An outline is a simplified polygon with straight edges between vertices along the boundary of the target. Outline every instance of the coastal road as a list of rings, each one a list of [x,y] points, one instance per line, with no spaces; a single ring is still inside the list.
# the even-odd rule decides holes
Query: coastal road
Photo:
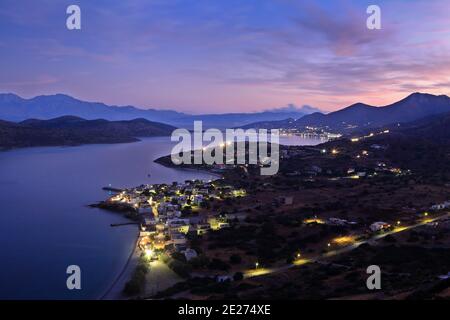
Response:
[[[356,242],[352,244],[337,250],[332,250],[318,256],[312,258],[304,259],[299,259],[290,264],[285,265],[280,267],[272,268],[261,268],[249,270],[243,272],[245,278],[252,278],[272,274],[283,272],[296,267],[310,263],[315,262],[320,262],[321,260],[351,251],[357,248],[361,245],[367,243],[373,243],[377,241],[390,235],[396,234],[405,231],[414,229],[425,225],[431,223],[439,221],[450,217],[450,212],[445,214],[434,218],[427,218],[420,222],[416,224],[408,226],[397,227],[392,230],[372,237],[366,240]]]

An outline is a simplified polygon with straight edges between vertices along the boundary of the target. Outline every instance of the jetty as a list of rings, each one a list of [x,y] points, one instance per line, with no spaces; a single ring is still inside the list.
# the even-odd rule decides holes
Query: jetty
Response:
[[[109,186],[101,188],[106,191],[117,192],[121,192],[124,190],[122,189]]]
[[[110,224],[111,227],[116,227],[130,225],[139,225],[139,223],[137,222],[127,222],[125,223],[118,223]]]

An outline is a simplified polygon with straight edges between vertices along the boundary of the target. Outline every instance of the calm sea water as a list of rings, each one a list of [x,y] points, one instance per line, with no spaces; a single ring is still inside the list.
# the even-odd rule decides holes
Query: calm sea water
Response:
[[[85,206],[103,200],[109,195],[100,188],[110,184],[117,187],[131,187],[146,183],[159,183],[198,178],[207,180],[215,177],[204,173],[166,168],[154,163],[154,159],[169,153],[173,145],[168,137],[142,139],[139,143],[107,145],[90,145],[75,147],[58,147],[30,148],[0,153],[0,299],[95,299],[102,295],[123,268],[133,247],[137,232],[136,226],[111,227],[111,223],[128,222],[121,215]],[[66,267],[74,264],[80,266],[82,278],[82,290],[67,290],[66,285]],[[284,144],[318,144],[319,140],[312,141],[293,137],[280,139]]]

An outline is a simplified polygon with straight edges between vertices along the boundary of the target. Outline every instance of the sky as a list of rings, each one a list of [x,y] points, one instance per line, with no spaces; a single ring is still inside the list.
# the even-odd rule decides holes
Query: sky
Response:
[[[104,102],[115,105],[133,105],[143,108],[171,109],[193,113],[253,112],[285,106],[289,104],[314,106],[326,111],[333,111],[358,102],[379,106],[391,103],[417,91],[450,95],[450,2],[446,0],[370,0],[315,0],[84,0],[0,0],[0,92],[12,92],[27,98],[43,94],[66,93],[83,100]],[[73,3],[81,7],[81,30],[67,30],[66,25],[66,8]],[[376,3],[381,9],[381,30],[370,30],[366,28],[367,6]]]

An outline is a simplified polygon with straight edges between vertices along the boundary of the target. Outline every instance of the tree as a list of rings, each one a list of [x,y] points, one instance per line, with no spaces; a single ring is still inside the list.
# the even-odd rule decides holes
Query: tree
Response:
[[[237,264],[241,263],[242,259],[240,255],[236,254],[232,254],[229,259],[229,262],[232,264]]]
[[[236,272],[233,277],[234,281],[238,281],[243,280],[244,276],[242,272]]]
[[[217,258],[213,258],[215,259],[212,259],[208,266],[209,269],[214,270],[220,270],[225,271],[229,270],[230,266],[225,262]]]

